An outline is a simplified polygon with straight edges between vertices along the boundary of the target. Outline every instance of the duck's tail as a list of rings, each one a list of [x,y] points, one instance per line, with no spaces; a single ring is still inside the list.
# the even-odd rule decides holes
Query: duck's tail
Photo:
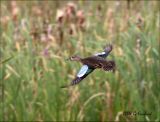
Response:
[[[106,61],[106,65],[102,68],[106,71],[111,71],[111,69],[114,73],[116,65],[114,61],[110,60],[111,61]]]

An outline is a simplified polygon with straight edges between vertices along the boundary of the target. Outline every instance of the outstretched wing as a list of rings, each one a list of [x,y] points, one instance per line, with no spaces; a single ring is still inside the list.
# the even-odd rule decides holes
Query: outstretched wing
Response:
[[[109,46],[105,47],[103,52],[94,54],[94,56],[98,56],[104,58],[106,58],[112,50],[112,45],[107,45]]]
[[[92,72],[93,72],[94,69],[89,67],[90,66],[84,65],[83,65],[80,70],[77,74],[75,79],[73,80],[72,81],[69,85],[63,86],[60,88],[65,88],[69,86],[72,86],[77,84],[90,74]]]
[[[87,73],[80,77],[77,76],[71,83],[71,85],[76,85],[77,84],[90,74],[92,72],[93,72],[94,69],[89,69],[87,72]]]

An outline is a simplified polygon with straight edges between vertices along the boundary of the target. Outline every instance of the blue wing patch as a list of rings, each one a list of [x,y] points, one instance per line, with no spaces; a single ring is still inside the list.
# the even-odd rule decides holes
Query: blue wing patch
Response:
[[[77,75],[77,77],[81,77],[85,75],[86,74],[88,70],[88,66],[87,65],[83,65]]]

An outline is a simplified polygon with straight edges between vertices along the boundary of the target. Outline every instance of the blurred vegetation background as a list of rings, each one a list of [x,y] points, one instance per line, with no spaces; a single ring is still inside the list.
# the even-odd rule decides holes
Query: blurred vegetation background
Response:
[[[0,8],[0,41],[0,73],[0,96],[1,100],[0,109],[0,117],[1,121],[7,121],[11,120],[20,121],[105,121],[131,121],[135,120],[144,121],[160,121],[160,95],[159,97],[160,83],[159,51],[160,37],[159,33],[160,27],[160,1],[89,1],[81,0],[76,2],[74,1],[40,1],[34,0],[32,1],[1,1]],[[60,86],[67,84],[74,78],[81,66],[80,63],[65,61],[69,56],[77,54],[83,57],[89,56],[95,53],[103,51],[103,47],[111,42],[114,47],[112,53],[106,58],[115,60],[117,67],[115,73],[105,72],[98,69],[76,86],[65,89],[60,89]],[[151,113],[151,115],[131,115],[127,116],[122,113],[127,111],[132,112]]]

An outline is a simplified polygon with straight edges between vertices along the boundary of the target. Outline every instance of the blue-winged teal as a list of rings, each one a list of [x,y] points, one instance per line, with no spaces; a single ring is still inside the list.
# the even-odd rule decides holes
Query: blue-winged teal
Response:
[[[73,61],[78,61],[82,63],[83,65],[80,70],[76,76],[76,78],[68,85],[61,87],[62,88],[63,88],[77,84],[81,81],[88,75],[92,72],[94,71],[94,69],[100,68],[106,71],[114,71],[115,69],[115,62],[111,60],[109,61],[104,59],[109,55],[109,54],[112,50],[112,45],[107,46],[104,50],[104,52],[98,53],[90,57],[85,58],[81,58],[78,56],[74,56],[70,57],[70,60]]]

